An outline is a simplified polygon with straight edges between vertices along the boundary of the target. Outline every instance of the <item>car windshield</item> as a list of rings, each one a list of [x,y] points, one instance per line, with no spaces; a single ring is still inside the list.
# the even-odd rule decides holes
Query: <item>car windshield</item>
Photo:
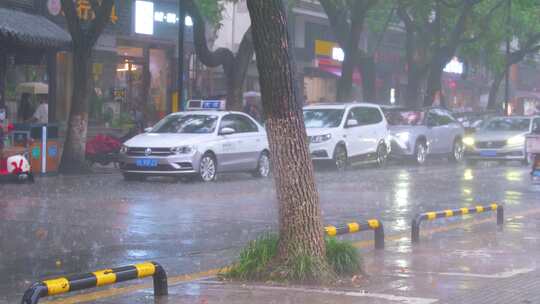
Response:
[[[214,115],[190,114],[174,114],[166,117],[156,124],[150,133],[178,133],[199,134],[212,133],[216,128],[218,116]]]
[[[339,126],[341,122],[344,113],[344,109],[310,109],[308,110],[304,110],[304,117],[306,128],[334,128]]]
[[[494,118],[484,123],[481,129],[485,131],[528,131],[530,127],[530,119],[526,118]]]
[[[386,110],[385,115],[389,124],[392,125],[409,125],[413,126],[422,124],[424,116],[424,112],[420,111],[404,110],[397,110]]]

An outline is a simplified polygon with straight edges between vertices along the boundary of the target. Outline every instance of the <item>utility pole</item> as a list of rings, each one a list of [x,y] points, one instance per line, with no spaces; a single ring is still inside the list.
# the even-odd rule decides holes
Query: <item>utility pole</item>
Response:
[[[179,0],[178,3],[179,28],[178,37],[178,62],[177,75],[178,107],[179,111],[184,111],[184,106],[182,102],[183,101],[184,83],[184,44],[185,22],[185,12],[183,2],[183,0]]]
[[[508,10],[507,15],[507,23],[506,21],[507,26],[506,49],[506,56],[505,54],[506,61],[505,84],[505,89],[504,112],[505,116],[509,114],[509,103],[510,93],[509,89],[510,83],[509,75],[511,67],[509,64],[510,60],[510,53],[511,33],[510,29],[511,15],[511,0],[508,0],[507,7]]]

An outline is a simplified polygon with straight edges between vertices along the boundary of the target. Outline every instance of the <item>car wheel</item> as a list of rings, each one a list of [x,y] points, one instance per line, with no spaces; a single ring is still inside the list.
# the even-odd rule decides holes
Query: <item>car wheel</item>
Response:
[[[427,149],[426,145],[422,142],[417,142],[415,146],[415,155],[414,153],[415,160],[414,158],[415,163],[419,165],[423,165],[426,161],[427,155]]]
[[[456,139],[454,142],[453,147],[452,153],[450,157],[450,160],[454,162],[460,162],[463,160],[464,154],[464,147],[462,142],[461,144],[461,141]]]
[[[270,162],[270,158],[268,152],[264,151],[265,152],[262,152],[260,156],[257,164],[257,168],[253,173],[253,177],[265,178],[269,176],[271,172]]]
[[[217,167],[215,158],[212,154],[208,153],[204,154],[200,161],[199,170],[199,176],[202,181],[206,182],[210,182],[215,180],[217,175]]]
[[[383,167],[386,165],[388,158],[388,152],[387,148],[385,144],[379,144],[378,148],[377,149],[377,159],[376,159],[378,168],[379,167]]]
[[[138,174],[134,173],[123,173],[123,177],[125,181],[143,181],[145,179],[143,175]]]
[[[345,146],[341,144],[335,147],[333,159],[335,167],[338,171],[343,171],[347,168],[348,164],[348,155]]]

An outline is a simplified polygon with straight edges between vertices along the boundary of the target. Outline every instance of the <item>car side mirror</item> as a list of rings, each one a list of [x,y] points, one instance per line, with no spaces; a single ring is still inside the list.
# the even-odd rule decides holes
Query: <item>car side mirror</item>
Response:
[[[355,119],[348,119],[347,122],[346,126],[349,127],[354,127],[359,125],[358,121]]]
[[[151,132],[153,128],[151,127],[147,127],[149,128],[146,128],[145,127],[144,132],[147,133]]]
[[[233,128],[227,127],[225,127],[220,130],[219,135],[227,135],[234,134],[236,132]]]

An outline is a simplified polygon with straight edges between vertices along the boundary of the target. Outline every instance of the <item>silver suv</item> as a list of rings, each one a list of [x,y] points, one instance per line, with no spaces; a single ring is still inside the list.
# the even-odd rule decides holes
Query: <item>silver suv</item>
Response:
[[[424,164],[428,155],[448,155],[450,159],[457,162],[462,161],[464,154],[464,148],[462,140],[464,136],[464,128],[452,115],[449,111],[441,108],[428,108],[421,110],[415,110],[403,108],[397,108],[385,107],[383,110],[390,126],[390,132],[392,144],[392,157],[401,158],[405,157],[414,159],[417,164]]]

